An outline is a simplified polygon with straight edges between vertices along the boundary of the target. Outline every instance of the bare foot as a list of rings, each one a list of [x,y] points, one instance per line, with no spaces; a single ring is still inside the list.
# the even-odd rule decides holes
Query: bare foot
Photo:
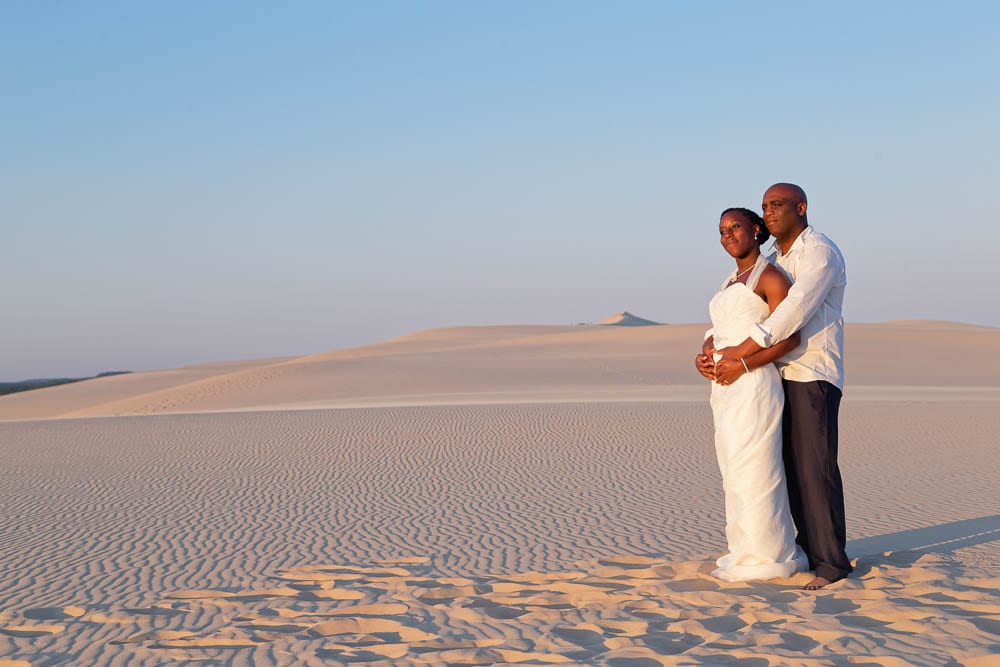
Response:
[[[832,583],[831,581],[825,578],[817,576],[811,581],[804,586],[803,585],[803,590],[818,590]]]

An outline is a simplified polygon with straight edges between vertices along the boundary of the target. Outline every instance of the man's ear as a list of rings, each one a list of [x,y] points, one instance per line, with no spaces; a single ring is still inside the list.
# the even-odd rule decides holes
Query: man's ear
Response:
[[[807,208],[807,204],[804,202],[799,202],[797,205],[797,212],[800,217],[802,217],[806,215]]]

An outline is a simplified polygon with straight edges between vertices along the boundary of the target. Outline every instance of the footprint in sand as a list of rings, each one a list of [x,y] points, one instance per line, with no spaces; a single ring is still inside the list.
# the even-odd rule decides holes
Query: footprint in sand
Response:
[[[1000,638],[1000,618],[968,618],[969,622],[985,633],[991,634]]]
[[[680,619],[681,615],[680,609],[671,605],[665,600],[638,600],[625,602],[622,606],[622,609],[635,616],[644,617],[661,621],[675,621]]]
[[[703,626],[710,632],[722,635],[730,633],[734,633],[746,627],[748,623],[737,615],[723,615],[720,616],[705,618],[700,621]]]
[[[348,601],[364,599],[365,595],[363,592],[354,590],[333,588],[321,590],[303,591],[298,594],[299,599],[314,601],[322,601],[326,600],[335,601]]]
[[[174,603],[167,605],[153,605],[148,607],[134,608],[126,608],[124,611],[131,614],[154,616],[174,616],[186,614],[188,611],[187,605],[182,603]]]
[[[440,586],[442,587],[429,588],[415,595],[416,599],[429,604],[444,604],[452,602],[458,599],[473,596],[476,592],[474,586]]]
[[[398,659],[406,655],[410,648],[408,644],[380,644],[362,647],[340,644],[334,644],[317,650],[316,655],[323,659],[330,659],[350,663],[356,662],[363,663]]]
[[[567,641],[585,648],[596,648],[604,645],[605,639],[604,631],[598,625],[591,623],[581,623],[571,626],[557,627],[553,628],[552,633],[556,636]]]
[[[67,606],[65,607],[49,607],[30,609],[24,612],[24,617],[33,620],[65,620],[79,618],[87,612],[84,608],[76,606]]]
[[[664,565],[663,560],[654,558],[636,555],[625,555],[622,556],[598,559],[598,563],[605,566],[612,566],[635,569],[640,568],[649,568],[658,565]]]
[[[505,640],[501,638],[481,638],[479,639],[441,639],[425,641],[411,647],[415,653],[439,652],[466,649],[473,649],[493,647],[503,644]]]
[[[356,605],[313,614],[316,616],[373,616],[377,617],[392,616],[397,616],[405,614],[409,611],[409,607],[401,603],[372,603],[374,604]]]
[[[672,662],[664,662],[663,658],[651,649],[646,647],[627,647],[608,652],[605,658],[605,664],[611,667],[660,667],[665,664],[676,664]],[[710,665],[714,663],[706,662],[694,662],[686,661],[680,664],[695,665]],[[727,664],[741,664],[737,661],[727,662]],[[762,663],[746,663],[755,666]]]
[[[11,636],[18,637],[38,637],[56,634],[61,632],[65,629],[63,625],[49,624],[39,624],[35,625],[21,625],[0,627],[0,633]]]
[[[662,631],[648,633],[642,639],[642,643],[660,655],[677,655],[704,643],[704,638],[695,635],[682,632]]]
[[[233,649],[252,648],[258,646],[262,643],[248,636],[230,633],[224,636],[199,636],[171,639],[163,639],[150,646],[151,649]]]
[[[292,571],[279,574],[273,578],[290,582],[290,585],[314,585],[326,583],[335,583],[337,579],[337,575],[333,573],[314,571],[315,572]]]
[[[680,593],[691,592],[716,591],[720,591],[720,584],[714,580],[699,578],[692,578],[688,579],[680,579],[667,582],[664,584],[669,590]]]
[[[282,634],[292,634],[306,631],[312,626],[309,624],[300,624],[262,619],[258,619],[238,626],[242,629],[260,632],[266,632]]]
[[[168,599],[185,600],[214,599],[219,599],[231,597],[236,594],[227,591],[208,589],[197,589],[195,590],[176,591],[163,596]]]
[[[194,636],[195,633],[186,631],[158,630],[134,635],[124,639],[112,640],[109,644],[116,645],[138,643],[154,640],[155,641],[167,641],[188,638]]]
[[[588,574],[584,571],[566,572],[549,572],[531,572],[503,575],[497,575],[495,578],[497,582],[509,582],[532,585],[541,587],[553,582],[560,581],[568,581],[583,578]]]
[[[888,621],[878,619],[863,615],[853,614],[845,614],[838,617],[838,619],[842,625],[854,628],[874,629],[883,627],[889,625]]]
[[[515,619],[530,613],[528,610],[517,606],[508,606],[487,598],[480,597],[473,598],[465,603],[465,608],[476,609],[493,619],[502,620],[508,620]],[[515,599],[513,602],[518,603]]]
[[[430,558],[422,556],[413,556],[409,557],[402,557],[382,559],[374,561],[382,565],[426,565],[430,563]]]
[[[373,618],[358,616],[325,621],[313,625],[308,629],[311,634],[323,637],[341,635],[352,635],[363,634],[384,635],[389,634],[407,638],[407,641],[421,641],[425,639],[438,638],[433,634],[424,632],[408,626],[397,620],[384,618]]]
[[[188,640],[181,640],[160,642],[149,647],[155,649],[234,649],[253,648],[258,646],[262,643],[248,637],[243,639],[233,638],[203,638]]]

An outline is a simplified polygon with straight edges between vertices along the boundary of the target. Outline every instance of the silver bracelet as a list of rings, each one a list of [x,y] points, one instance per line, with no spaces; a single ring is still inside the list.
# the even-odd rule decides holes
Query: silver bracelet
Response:
[[[743,359],[745,358],[740,358],[740,360],[744,367],[747,374],[750,372],[745,360]]]

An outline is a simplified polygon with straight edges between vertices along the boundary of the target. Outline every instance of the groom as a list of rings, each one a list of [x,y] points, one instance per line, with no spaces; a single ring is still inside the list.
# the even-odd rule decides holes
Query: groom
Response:
[[[786,298],[740,345],[719,350],[724,359],[741,360],[801,330],[802,344],[777,362],[786,398],[783,419],[783,454],[791,511],[797,531],[796,541],[807,555],[816,577],[803,588],[814,591],[847,576],[853,569],[845,552],[846,534],[843,487],[838,464],[838,417],[844,381],[842,309],[846,279],[844,258],[835,244],[807,224],[807,198],[801,186],[779,182],[766,190],[762,203],[764,223],[776,240],[771,260],[794,280]],[[702,351],[711,357],[713,344],[709,337]]]

